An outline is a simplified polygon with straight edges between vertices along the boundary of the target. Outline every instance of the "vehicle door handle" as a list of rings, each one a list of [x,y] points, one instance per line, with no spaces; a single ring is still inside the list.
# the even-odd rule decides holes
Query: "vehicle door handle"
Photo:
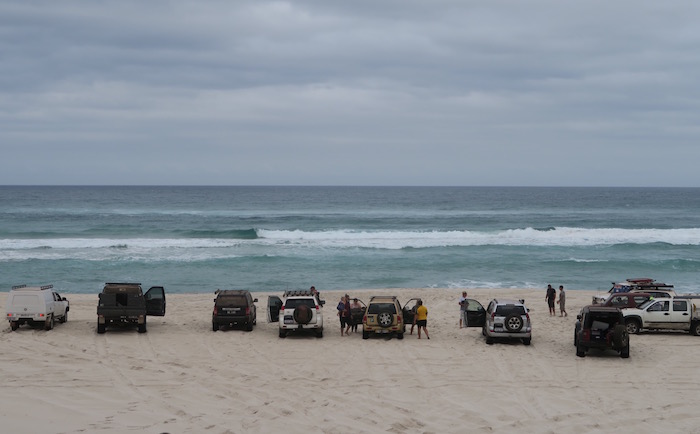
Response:
[[[669,316],[667,315],[671,315],[668,313],[664,313],[664,315]]]

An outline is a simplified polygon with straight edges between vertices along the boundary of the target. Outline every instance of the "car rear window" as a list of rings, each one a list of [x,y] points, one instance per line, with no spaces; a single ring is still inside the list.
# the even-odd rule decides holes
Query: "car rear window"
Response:
[[[388,312],[392,314],[397,314],[395,304],[391,303],[371,303],[368,309],[368,314],[377,314],[384,311]]]
[[[496,307],[496,315],[503,316],[507,316],[512,314],[521,315],[525,315],[526,313],[525,308],[521,305],[500,305]]]
[[[219,296],[216,300],[216,306],[225,307],[247,307],[247,299],[243,296]]]
[[[285,304],[285,308],[290,309],[294,309],[298,307],[298,306],[305,305],[309,307],[310,308],[315,309],[316,305],[313,299],[287,299]]]
[[[589,313],[586,317],[584,323],[584,328],[591,328],[599,330],[603,330],[608,328],[615,324],[621,323],[621,314],[617,312],[596,312],[594,313]]]

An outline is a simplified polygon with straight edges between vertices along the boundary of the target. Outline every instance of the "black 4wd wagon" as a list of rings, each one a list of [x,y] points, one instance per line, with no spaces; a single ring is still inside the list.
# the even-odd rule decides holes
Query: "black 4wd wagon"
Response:
[[[582,308],[575,326],[574,344],[576,347],[576,355],[584,358],[589,348],[610,349],[617,351],[622,358],[628,358],[630,349],[629,340],[629,336],[625,324],[623,315],[619,308],[613,307],[606,307],[594,305]]]
[[[254,303],[259,300],[253,298],[248,290],[217,290],[212,316],[212,327],[213,331],[218,331],[221,326],[229,326],[240,325],[244,327],[246,331],[252,331],[253,327],[256,323],[256,307]]]

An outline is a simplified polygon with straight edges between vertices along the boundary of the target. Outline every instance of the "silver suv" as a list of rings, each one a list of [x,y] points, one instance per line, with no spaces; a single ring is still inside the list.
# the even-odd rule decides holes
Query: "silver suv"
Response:
[[[486,310],[486,316],[482,332],[486,339],[486,344],[492,344],[495,338],[521,339],[525,345],[530,345],[531,341],[531,333],[532,329],[529,315],[529,311],[524,304],[524,300],[493,299],[489,304]]]

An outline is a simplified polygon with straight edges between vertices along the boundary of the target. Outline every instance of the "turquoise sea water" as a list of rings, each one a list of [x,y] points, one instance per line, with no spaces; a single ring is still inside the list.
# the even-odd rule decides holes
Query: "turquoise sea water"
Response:
[[[66,293],[97,293],[105,281],[139,281],[146,285],[163,284],[169,292],[210,292],[218,288],[237,288],[264,291],[315,287],[325,289],[417,287],[514,287],[543,288],[549,283],[575,289],[609,289],[610,282],[630,277],[650,277],[673,284],[683,292],[700,292],[700,188],[358,187],[24,187],[0,186],[0,290],[7,291],[13,284],[53,284]]]

